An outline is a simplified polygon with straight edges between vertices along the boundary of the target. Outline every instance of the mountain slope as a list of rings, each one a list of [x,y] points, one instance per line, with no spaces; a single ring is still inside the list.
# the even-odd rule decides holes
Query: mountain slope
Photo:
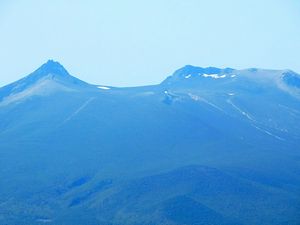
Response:
[[[74,91],[76,90],[92,88],[92,86],[72,76],[66,71],[64,67],[57,62],[52,61],[54,60],[50,60],[38,69],[31,74],[24,78],[11,84],[4,87],[0,89],[0,95],[1,105],[9,104],[29,97],[33,95],[46,95],[60,91]]]
[[[252,69],[243,70],[193,67],[189,66],[183,67],[158,85],[130,88],[117,88],[88,84],[73,77],[57,62],[49,61],[36,71],[21,80],[0,89],[0,169],[2,176],[0,183],[0,224],[167,224],[267,224],[299,224],[300,149],[298,145],[300,137],[299,75],[291,71],[283,71]]]

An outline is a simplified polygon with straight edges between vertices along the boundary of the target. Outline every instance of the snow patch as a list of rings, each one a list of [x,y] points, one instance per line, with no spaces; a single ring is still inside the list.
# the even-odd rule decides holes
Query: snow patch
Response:
[[[255,122],[257,124],[257,121],[252,118],[252,116],[251,116],[246,112],[242,110],[231,101],[229,100],[226,101],[230,104],[239,112],[249,120],[252,121],[251,126],[252,126],[258,130],[281,141],[284,141],[284,139],[264,129],[259,127],[256,125],[255,126]]]
[[[191,77],[191,74],[187,75],[184,77],[187,79]]]
[[[265,133],[268,134],[268,135],[273,137],[281,141],[282,141],[286,140],[268,131],[257,126],[253,124],[251,125],[260,131]]]
[[[196,101],[200,101],[201,99],[202,98],[198,96],[190,93],[188,94],[190,97],[190,98]]]
[[[97,88],[105,90],[107,90],[111,89],[111,88],[104,86],[98,86]]]
[[[86,101],[76,110],[67,118],[64,120],[62,124],[66,123],[67,122],[73,118],[75,116],[81,111],[88,105],[91,104],[89,103],[95,99],[95,97],[92,97],[90,98]]]
[[[234,108],[244,116],[248,119],[254,122],[257,122],[251,117],[253,116],[249,116],[251,115],[241,109],[230,100],[227,100],[228,103],[234,107],[232,108]]]
[[[233,78],[237,76],[233,74],[232,76],[231,74],[231,78]]]
[[[216,79],[225,78],[226,77],[225,73],[224,75],[214,74],[202,74],[203,77],[210,77]]]
[[[195,95],[191,93],[189,93],[187,94],[191,97],[190,98],[196,101],[200,101],[205,103],[214,108],[224,113],[226,113],[224,110],[215,104],[209,101],[202,97]]]

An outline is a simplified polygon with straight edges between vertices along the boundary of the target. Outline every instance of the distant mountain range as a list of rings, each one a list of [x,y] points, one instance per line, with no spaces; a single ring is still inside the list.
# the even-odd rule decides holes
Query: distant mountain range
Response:
[[[188,65],[178,70],[158,85],[122,88],[89,84],[70,75],[64,67],[57,62],[50,60],[34,72],[20,80],[0,88],[0,225],[37,225],[44,224],[67,225],[257,225],[300,225],[300,75],[290,70],[279,70],[247,69],[243,70],[195,67]]]

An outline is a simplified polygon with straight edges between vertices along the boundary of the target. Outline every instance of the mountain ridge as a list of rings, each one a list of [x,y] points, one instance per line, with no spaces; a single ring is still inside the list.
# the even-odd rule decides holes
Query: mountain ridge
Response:
[[[53,60],[49,60],[32,73],[12,83],[0,88],[0,106],[10,104],[35,95],[40,96],[52,94],[63,91],[85,91],[89,92],[106,91],[129,90],[134,89],[139,90],[155,88],[159,90],[167,91],[184,89],[197,88],[207,89],[207,87],[214,87],[215,90],[223,90],[224,92],[231,93],[231,87],[242,89],[250,89],[253,84],[257,90],[269,86],[276,89],[277,88],[300,99],[300,75],[290,70],[270,70],[253,68],[241,70],[237,70],[232,68],[226,68],[206,67],[206,68],[187,65],[177,70],[170,76],[169,76],[159,84],[155,85],[149,85],[137,87],[129,87],[119,88],[110,86],[89,84],[69,74],[67,70],[58,62]],[[166,100],[167,102],[175,97],[169,94]]]
[[[176,70],[172,75],[165,78],[160,84],[164,83],[172,77],[179,77],[183,78],[184,76],[195,74],[193,75],[199,75],[207,74],[205,75],[218,74],[220,75],[225,74],[231,74],[235,75],[234,72],[244,72],[242,71],[255,72],[260,71],[264,72],[268,72],[268,71],[281,73],[285,74],[289,73],[300,77],[300,75],[292,70],[288,69],[282,70],[276,70],[256,68],[236,69],[228,67],[224,68],[212,67],[202,67],[191,65],[186,65]],[[14,82],[5,85],[0,88],[1,89],[14,83],[26,79],[30,79],[35,80],[51,75],[53,75],[49,77],[53,79],[59,77],[72,77],[81,80],[70,75],[68,71],[64,68],[64,66],[57,61],[50,59],[45,63],[41,65],[41,66],[30,74]],[[154,86],[152,85],[143,85],[140,87],[149,86]],[[123,88],[132,88],[130,86]],[[205,77],[211,77],[210,75]],[[80,80],[85,83],[87,82]]]
[[[82,83],[67,74],[59,65],[55,64],[34,74],[29,82],[17,81],[5,89],[0,89],[0,213],[0,224],[17,225],[39,225],[45,222],[55,225],[99,224],[104,225],[141,225],[145,224],[166,225],[225,224],[260,225],[299,224],[300,148],[300,99],[297,94],[298,88],[298,75],[288,71],[260,70],[226,70],[189,67],[178,72],[167,82],[150,86],[119,88]],[[54,70],[64,75],[52,77],[51,66]]]
[[[2,104],[8,104],[29,96],[36,95],[45,95],[59,91],[77,91],[81,89],[84,90],[90,90],[95,88],[94,86],[87,83],[69,74],[67,70],[58,62],[52,60],[48,60],[47,62],[42,65],[32,73],[12,83],[0,88],[0,101],[2,101]]]

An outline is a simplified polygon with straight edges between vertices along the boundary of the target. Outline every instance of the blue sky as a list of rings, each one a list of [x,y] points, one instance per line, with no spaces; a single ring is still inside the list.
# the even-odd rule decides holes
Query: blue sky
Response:
[[[189,64],[200,66],[208,66],[242,68],[257,67],[265,68],[284,69],[288,68],[300,73],[300,1],[294,0],[206,0],[153,0],[149,1],[133,0],[112,0],[108,1],[76,0],[0,0],[0,55],[1,65],[0,86],[4,85],[25,76],[49,59],[60,61],[71,73],[79,78],[91,83],[118,86],[133,86],[159,83],[167,76],[180,67]]]

